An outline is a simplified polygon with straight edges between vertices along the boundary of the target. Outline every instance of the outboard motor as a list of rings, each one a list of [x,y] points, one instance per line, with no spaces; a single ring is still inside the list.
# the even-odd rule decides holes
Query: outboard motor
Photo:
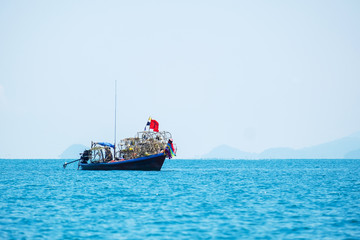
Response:
[[[92,157],[92,151],[90,150],[84,150],[84,151],[81,156],[81,163],[88,163],[88,159],[89,161]]]

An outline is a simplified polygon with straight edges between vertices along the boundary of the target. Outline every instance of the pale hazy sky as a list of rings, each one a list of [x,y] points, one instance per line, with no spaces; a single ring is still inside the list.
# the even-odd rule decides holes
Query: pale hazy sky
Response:
[[[189,158],[199,156],[222,144],[226,144],[244,151],[259,152],[271,147],[284,147],[301,148],[340,138],[360,130],[360,1],[140,1],[0,1],[0,158],[56,158],[71,144],[89,145],[91,141],[113,141],[114,117],[114,81],[118,79],[118,138],[128,137],[143,129],[149,115],[160,122],[160,130],[170,130],[178,147],[178,158]]]

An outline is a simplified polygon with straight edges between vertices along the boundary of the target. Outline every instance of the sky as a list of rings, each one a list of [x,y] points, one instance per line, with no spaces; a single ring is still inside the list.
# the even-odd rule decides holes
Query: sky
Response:
[[[337,139],[360,131],[360,1],[227,1],[44,1],[6,1],[0,1],[0,158],[56,158],[72,144],[90,145],[91,141],[114,141],[115,80],[117,83],[117,139],[131,137],[143,129],[149,116],[158,121],[161,129],[171,132],[178,149],[178,158],[196,158],[223,144],[249,152],[261,152],[267,148],[280,147],[302,148]]]

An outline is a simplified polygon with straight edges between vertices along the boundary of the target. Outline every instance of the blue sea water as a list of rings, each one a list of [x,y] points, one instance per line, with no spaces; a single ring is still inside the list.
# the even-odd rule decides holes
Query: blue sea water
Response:
[[[167,160],[160,172],[127,171],[78,171],[76,164],[70,165],[64,170],[62,166],[64,160],[0,160],[0,239],[360,239],[360,160],[261,160],[255,161],[233,160]]]

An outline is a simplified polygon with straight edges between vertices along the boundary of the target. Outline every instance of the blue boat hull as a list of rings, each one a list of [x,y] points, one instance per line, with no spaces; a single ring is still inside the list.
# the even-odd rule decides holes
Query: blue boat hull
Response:
[[[81,163],[80,166],[82,170],[130,170],[153,171],[160,171],[163,164],[166,156],[162,153],[145,157],[127,160],[117,162],[101,163],[93,163],[87,164]]]

